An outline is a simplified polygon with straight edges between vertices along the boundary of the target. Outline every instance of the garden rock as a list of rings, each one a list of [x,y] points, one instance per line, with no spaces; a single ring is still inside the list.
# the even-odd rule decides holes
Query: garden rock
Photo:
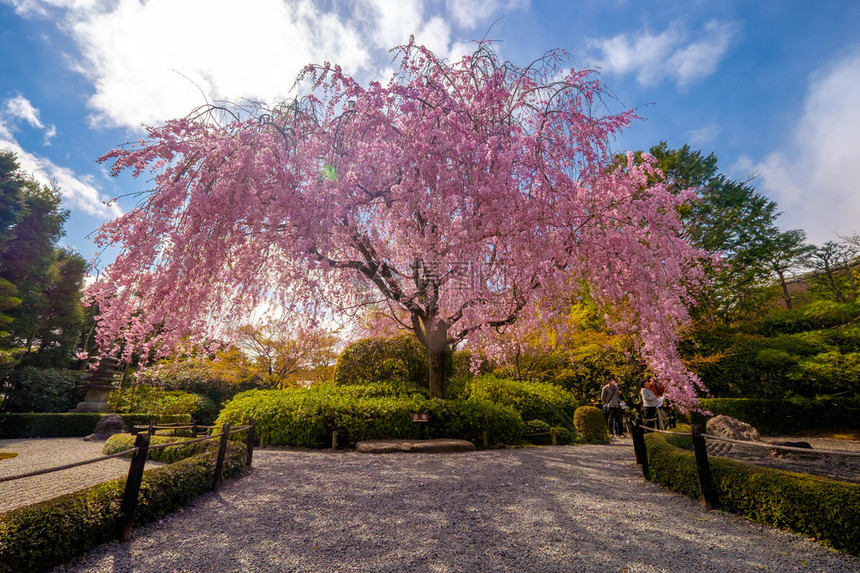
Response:
[[[735,440],[755,442],[762,442],[759,432],[751,425],[729,416],[717,415],[706,422],[706,432],[712,435]],[[754,446],[744,446],[711,440],[707,444],[709,454],[714,455],[726,454],[733,449],[741,453],[762,455],[765,450]]]
[[[83,439],[90,441],[103,441],[115,434],[122,433],[127,433],[127,429],[121,416],[115,415],[110,415],[101,418],[94,429],[94,433]]]
[[[817,457],[817,455],[810,452],[811,455],[799,452],[788,451],[779,449],[770,449],[770,456],[775,458],[800,459],[813,459]],[[770,443],[777,446],[784,446],[796,448],[800,448],[812,450],[812,445],[805,441],[771,441]]]

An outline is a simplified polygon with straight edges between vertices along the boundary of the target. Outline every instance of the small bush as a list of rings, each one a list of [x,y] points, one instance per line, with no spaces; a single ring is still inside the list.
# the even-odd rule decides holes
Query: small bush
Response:
[[[551,425],[558,425],[570,428],[574,413],[579,405],[572,394],[563,388],[549,383],[525,382],[491,376],[481,376],[468,383],[464,392],[467,397],[481,398],[511,407],[519,413],[523,420],[541,420]]]
[[[715,489],[721,508],[741,515],[749,519],[814,537],[833,547],[860,555],[860,484],[841,482],[821,477],[759,467],[719,457],[710,457],[709,461]],[[695,499],[700,497],[697,468],[694,454],[671,444],[675,437],[649,433],[645,435],[651,480]]]
[[[421,389],[428,388],[428,375],[429,367],[426,352],[423,346],[413,335],[405,335],[389,339],[381,338],[366,338],[350,344],[338,358],[334,373],[334,381],[336,385],[349,385],[385,382],[396,384],[401,387]]]
[[[78,371],[32,367],[23,367],[15,370],[10,373],[3,389],[6,398],[2,402],[4,411],[17,413],[38,412],[66,412],[85,399],[85,391],[76,387],[83,383],[82,372]]]
[[[0,514],[0,573],[45,570],[117,537],[117,525],[125,482],[125,478],[119,478],[76,492]],[[169,465],[144,471],[134,524],[139,525],[151,522],[189,503],[199,495],[210,490],[214,476],[216,451],[210,451]],[[226,478],[235,477],[246,473],[245,459],[246,449],[238,444],[229,444],[222,475]]]
[[[539,445],[547,445],[552,443],[552,432],[555,431],[556,435],[556,445],[572,444],[574,440],[574,435],[568,428],[560,426],[553,426],[541,420],[531,420],[525,423],[523,431],[523,437],[529,442]]]
[[[601,410],[592,406],[582,406],[576,409],[573,419],[577,431],[582,441],[586,443],[599,443],[604,444],[609,442],[605,419]]]
[[[213,445],[213,441],[201,441],[180,446],[152,449],[148,450],[147,459],[168,464],[196,455],[205,451]],[[128,433],[123,434],[115,434],[107,439],[103,448],[103,453],[107,456],[133,448],[136,437]],[[160,445],[180,442],[190,440],[186,437],[177,437],[153,435],[150,439],[150,447]],[[131,453],[126,456],[131,458]]]

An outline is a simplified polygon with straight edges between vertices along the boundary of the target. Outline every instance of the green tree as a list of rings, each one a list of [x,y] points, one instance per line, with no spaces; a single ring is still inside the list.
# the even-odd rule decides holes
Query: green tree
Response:
[[[854,298],[856,291],[852,274],[850,270],[850,265],[857,251],[853,245],[846,242],[827,241],[823,245],[813,248],[806,257],[807,264],[817,272],[819,281],[832,296],[834,301],[841,302]]]
[[[774,260],[778,260],[778,267],[784,270],[786,262],[777,254],[783,243],[801,231],[788,231],[784,238],[774,222],[779,214],[777,203],[760,194],[748,181],[731,180],[718,172],[717,157],[712,153],[706,156],[687,145],[675,150],[670,149],[665,141],[649,149],[665,176],[665,184],[678,192],[691,188],[696,189],[700,200],[689,203],[684,210],[686,234],[691,243],[705,250],[722,255],[723,264],[714,265],[708,270],[713,284],[700,298],[696,316],[707,321],[729,322],[746,313],[759,309],[770,295],[765,288],[775,277]],[[788,261],[793,263],[796,259],[792,256]]]
[[[771,269],[778,279],[783,299],[788,310],[793,308],[791,296],[788,289],[787,278],[787,273],[797,269],[801,266],[813,247],[807,244],[805,232],[801,230],[780,231],[774,227],[768,236],[764,255],[770,265]]]
[[[23,201],[23,186],[24,182],[20,173],[15,155],[10,152],[1,152],[0,157],[0,245],[4,244],[13,226],[19,221],[24,206]]]
[[[14,212],[14,216],[4,211],[0,219],[0,314],[0,329],[6,333],[0,340],[4,359],[1,367],[5,373],[14,365],[23,362],[30,365],[65,368],[76,349],[84,316],[80,301],[83,282],[87,267],[85,260],[74,252],[56,247],[63,234],[68,211],[61,208],[61,195],[56,185],[42,185],[20,171],[13,154],[0,154],[0,202]]]

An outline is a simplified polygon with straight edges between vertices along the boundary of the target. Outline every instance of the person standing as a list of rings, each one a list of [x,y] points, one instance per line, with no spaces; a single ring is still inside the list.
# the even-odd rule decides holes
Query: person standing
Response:
[[[661,405],[662,399],[656,394],[653,377],[649,376],[640,382],[640,392],[643,403],[643,419],[645,426],[652,428],[656,428],[657,414],[657,410]]]
[[[621,390],[615,378],[611,375],[607,377],[607,383],[602,389],[601,394],[601,398],[606,414],[608,428],[611,435],[618,436],[624,436],[624,432],[622,418],[623,415]]]

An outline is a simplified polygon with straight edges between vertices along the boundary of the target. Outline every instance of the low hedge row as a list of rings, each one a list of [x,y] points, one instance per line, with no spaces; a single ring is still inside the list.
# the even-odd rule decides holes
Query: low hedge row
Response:
[[[456,438],[474,441],[480,440],[483,431],[487,432],[490,443],[517,443],[521,439],[523,420],[512,408],[478,398],[455,400],[428,399],[420,395],[398,395],[376,396],[364,385],[361,391],[341,393],[342,388],[313,387],[287,390],[253,390],[238,395],[225,405],[215,424],[245,425],[252,419],[256,420],[256,432],[261,444],[321,448],[330,447],[332,431],[337,431],[339,445],[349,447],[364,439],[416,439],[421,431],[424,438]],[[429,423],[417,424],[412,422],[412,413],[429,413]]]
[[[715,489],[721,508],[753,520],[813,537],[835,548],[860,555],[860,485],[813,476],[760,467],[712,456],[709,460]],[[699,499],[700,493],[694,453],[678,447],[683,439],[648,433],[645,437],[651,480],[695,499]]]
[[[553,426],[560,425],[572,430],[572,422],[574,414],[579,404],[570,392],[559,386],[547,383],[519,381],[490,375],[478,377],[466,384],[463,394],[465,398],[479,398],[511,407],[519,413],[523,420],[541,420]]]
[[[217,446],[218,440],[196,442],[179,446],[148,450],[147,460],[165,463],[172,463],[206,451],[213,443]],[[134,447],[136,436],[129,433],[115,434],[106,440],[103,449],[104,455],[110,455],[130,449]],[[192,438],[154,435],[150,437],[150,446],[160,445],[187,441]],[[130,458],[131,454],[125,456]]]
[[[126,478],[119,478],[77,492],[0,514],[0,573],[43,570],[81,554],[98,545],[119,538],[117,525]],[[169,465],[144,471],[135,520],[136,525],[151,522],[189,503],[199,495],[211,489],[218,450],[212,450]],[[246,449],[240,444],[229,444],[222,475],[226,478],[241,476],[247,471],[245,464]]]
[[[93,413],[8,413],[0,415],[0,439],[36,438],[55,437],[82,437],[92,434],[98,421],[107,414]],[[158,424],[173,424],[186,425],[190,423],[190,415],[186,414],[157,416],[146,414],[121,414],[126,426],[130,430],[132,425],[142,425],[154,421]]]
[[[750,424],[762,433],[775,435],[822,428],[827,429],[854,428],[860,415],[860,402],[855,398],[807,398],[785,399],[723,398],[701,399],[701,407],[717,415],[726,415]]]

